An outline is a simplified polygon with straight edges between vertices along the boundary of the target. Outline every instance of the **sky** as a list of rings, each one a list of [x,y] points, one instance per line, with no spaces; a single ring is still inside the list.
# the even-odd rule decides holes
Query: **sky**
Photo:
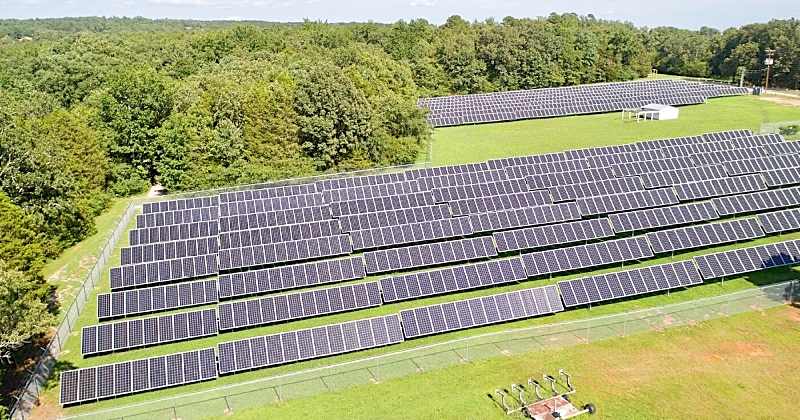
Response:
[[[260,20],[278,22],[296,22],[305,19],[333,22],[391,22],[423,18],[434,24],[441,24],[450,16],[456,14],[469,21],[484,20],[490,16],[500,21],[504,16],[525,17],[547,16],[551,13],[576,13],[580,15],[592,14],[599,19],[629,21],[638,27],[671,26],[688,29],[699,29],[702,25],[721,29],[777,19],[800,18],[800,0],[770,0],[768,4],[750,0],[686,0],[650,1],[554,0],[547,1],[503,0],[254,0],[0,0],[0,18],[44,18],[74,16],[141,16],[155,19],[162,18],[208,20]]]

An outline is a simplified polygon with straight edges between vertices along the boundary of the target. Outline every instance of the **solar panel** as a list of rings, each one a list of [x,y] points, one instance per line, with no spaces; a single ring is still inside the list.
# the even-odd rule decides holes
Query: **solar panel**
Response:
[[[362,230],[388,226],[404,225],[406,224],[427,221],[446,219],[451,217],[450,211],[447,204],[439,204],[431,206],[426,206],[369,213],[365,213],[340,216],[339,220],[342,232],[348,232],[356,230]]]
[[[416,179],[422,191],[430,191],[437,188],[443,188],[476,184],[483,184],[503,181],[507,179],[506,172],[502,170],[483,170],[479,172],[470,172],[447,174],[423,177]]]
[[[766,170],[761,172],[761,174],[764,178],[768,187],[774,187],[792,185],[800,184],[800,172],[795,168],[787,168],[785,169]]]
[[[675,204],[678,202],[672,189],[670,188],[656,189],[630,192],[603,196],[585,197],[576,199],[580,213],[584,216],[596,215],[624,211]]]
[[[578,149],[568,150],[564,152],[567,158],[571,160],[578,159],[584,159],[593,156],[620,154],[637,151],[635,144],[622,144],[620,145],[615,145]]]
[[[472,235],[473,231],[467,216],[447,219],[436,220],[397,226],[390,226],[349,232],[352,239],[352,246],[354,250],[368,249],[380,247],[440,239],[452,237]]]
[[[616,233],[632,232],[657,228],[666,226],[670,226],[717,219],[720,218],[711,202],[705,202],[691,203],[665,207],[641,210],[629,212],[612,214],[608,216]]]
[[[754,191],[765,190],[766,186],[763,181],[760,175],[755,174],[732,177],[706,180],[674,185],[675,191],[680,201],[688,201],[700,199],[727,195],[738,194]]]
[[[352,246],[349,235],[336,235],[324,237],[285,242],[275,243],[230,249],[221,249],[219,253],[220,265],[220,270],[226,270],[303,260],[314,259],[347,254],[352,253]]]
[[[420,192],[419,183],[413,181],[405,181],[390,183],[349,187],[336,189],[324,190],[322,192],[325,201],[329,203],[333,202],[372,198],[377,197],[399,195]]]
[[[599,275],[558,282],[558,287],[564,302],[565,307],[572,307],[615,299],[623,298],[703,283],[693,261],[685,261]]]
[[[225,193],[220,193],[220,202],[225,203],[243,201],[249,201],[257,199],[265,199],[270,198],[312,194],[318,192],[315,184],[299,184],[297,185],[291,185],[268,187],[251,190],[247,190]]]
[[[520,179],[505,180],[487,183],[453,186],[431,189],[436,202],[446,202],[470,198],[516,193],[528,191],[528,187],[524,180]]]
[[[492,212],[511,209],[539,206],[547,204],[553,204],[548,191],[537,190],[519,193],[481,197],[451,201],[450,204],[451,211],[454,216],[458,216]]]
[[[724,141],[701,143],[691,143],[664,147],[659,149],[665,158],[670,158],[684,156],[690,156],[694,154],[713,152],[724,150],[729,150],[733,148],[733,145],[730,141],[726,140]]]
[[[395,344],[404,341],[398,316],[393,314],[381,317],[371,318],[324,326],[257,337],[218,344],[218,350],[220,362],[219,373],[224,374],[247,370],[254,368],[279,365],[291,362],[323,357],[332,355]],[[266,349],[266,358],[258,358],[258,363],[254,363],[253,349]]]
[[[702,153],[691,155],[692,159],[697,166],[705,165],[720,164],[727,162],[756,158],[765,156],[764,149],[761,147],[756,147],[754,148],[745,148]]]
[[[143,203],[142,208],[142,213],[145,214],[155,213],[179,210],[192,209],[204,207],[215,207],[219,204],[218,196],[204,196],[206,197],[201,197],[173,200],[152,202],[148,203]]]
[[[800,157],[794,154],[792,155],[778,155],[735,161],[725,162],[724,164],[731,176],[738,175],[764,172],[764,171],[789,168],[795,168],[800,167]]]
[[[764,232],[755,218],[741,219],[716,223],[684,227],[648,233],[646,235],[655,254],[715,245],[752,239],[764,236]]]
[[[526,270],[530,277],[593,267],[628,261],[650,258],[653,254],[644,236],[634,237],[549,250],[530,253],[522,255]]]
[[[733,215],[771,209],[795,206],[800,204],[800,187],[789,188],[765,191],[747,194],[736,195],[711,199],[712,203],[721,216]]]
[[[601,167],[609,167],[616,164],[632,162],[656,160],[660,160],[664,159],[663,153],[659,150],[644,150],[640,151],[633,151],[614,154],[607,154],[596,156],[589,156],[586,159],[590,167],[600,168]]]
[[[205,237],[201,238],[184,240],[126,247],[121,248],[120,253],[121,265],[139,264],[148,262],[168,260],[179,258],[200,256],[216,254],[218,249],[217,237]]]
[[[384,278],[380,280],[383,299],[386,303],[455,292],[525,280],[527,276],[518,256],[514,258],[475,263],[464,266],[443,268],[436,270]]]
[[[366,275],[362,257],[350,257],[352,258],[334,259],[258,270],[220,275],[218,280],[220,297],[222,299],[253,294],[257,294],[326,284],[364,278]]]
[[[60,404],[64,406],[106,398],[123,396],[134,392],[147,391],[168,386],[176,386],[217,378],[214,347],[185,352],[86,368],[62,371],[60,375]],[[214,369],[209,369],[209,360]],[[143,383],[140,378],[146,379]]]
[[[728,131],[723,131],[719,132],[707,133],[702,134],[703,139],[706,141],[720,141],[727,140],[735,138],[752,136],[755,134],[750,130],[730,130]]]
[[[201,237],[216,236],[218,233],[218,223],[214,221],[203,221],[191,223],[178,224],[166,226],[136,229],[129,230],[129,242],[130,246],[143,245],[154,243],[175,241],[189,239],[195,239]]]
[[[705,140],[700,136],[688,136],[684,137],[673,138],[641,141],[636,142],[637,149],[642,150],[650,150],[659,149],[683,145],[688,145],[697,143],[701,143]]]
[[[576,204],[572,202],[505,210],[487,213],[471,214],[469,217],[474,232],[487,232],[520,227],[547,224],[580,219],[580,214]]]
[[[213,280],[202,280],[189,283],[183,283],[179,285],[161,286],[108,293],[98,295],[98,306],[97,311],[98,319],[103,319],[162,311],[201,305],[218,302],[217,281]]]
[[[315,316],[321,316],[339,312],[355,310],[381,305],[381,295],[376,281],[351,285],[319,289],[283,295],[270,296],[261,298],[220,304],[219,309],[220,330],[224,331],[246,327],[283,322]]]
[[[394,271],[405,270],[418,267],[424,267],[462,261],[473,260],[497,256],[497,252],[491,236],[479,237],[432,243],[392,249],[364,252],[364,258],[367,274],[373,274]]]
[[[637,177],[626,177],[584,183],[561,185],[548,188],[552,197],[554,202],[572,201],[578,198],[602,195],[607,195],[634,191],[644,189],[641,180]]]
[[[610,237],[615,235],[607,218],[597,218],[599,219],[584,220],[573,222],[493,233],[499,252],[539,248],[543,247]]]
[[[476,163],[468,163],[464,164],[440,166],[409,169],[405,171],[405,177],[409,180],[417,180],[424,178],[475,172],[486,172],[489,168],[487,162],[478,162]]]
[[[552,285],[476,298],[421,307],[407,310],[400,311],[404,336],[408,339],[497,323],[550,314],[563,311],[563,306],[558,296],[558,290]]]
[[[735,147],[740,148],[766,146],[766,145],[783,143],[784,141],[783,137],[779,134],[767,134],[763,135],[756,135],[733,138],[730,140]]]
[[[800,140],[795,140],[791,141],[779,142],[767,144],[763,146],[766,151],[771,155],[800,153]]]
[[[143,214],[136,215],[136,225],[137,229],[167,226],[177,224],[183,224],[217,220],[219,216],[219,207],[204,207],[202,208],[189,209],[155,213]]]
[[[317,190],[323,192],[327,190],[376,185],[402,182],[407,180],[405,172],[389,172],[391,173],[374,174],[361,176],[333,178],[316,181]]]
[[[731,276],[764,269],[795,264],[800,262],[800,249],[798,249],[798,240],[788,241],[721,252],[693,257],[703,278],[708,279]]]
[[[127,288],[145,286],[178,280],[209,276],[218,273],[217,255],[210,254],[203,256],[189,257],[129,265],[121,267],[111,267],[110,272],[110,285],[112,291]]]
[[[525,179],[531,189],[537,189],[553,187],[559,185],[563,185],[592,182],[611,179],[615,177],[612,168],[593,168],[591,169],[580,170],[574,171],[557,173],[539,174],[527,176]]]
[[[219,232],[227,232],[263,228],[272,226],[291,225],[313,222],[331,219],[330,208],[327,206],[316,206],[259,213],[255,213],[223,217],[219,218]]]
[[[283,210],[300,208],[321,206],[325,204],[321,193],[309,193],[311,194],[296,195],[257,199],[224,203],[220,203],[219,208],[219,214],[221,217],[246,214],[261,213]]]
[[[765,232],[769,234],[791,231],[800,229],[800,209],[788,209],[790,210],[785,210],[767,213],[759,214],[757,216]]]
[[[338,220],[325,220],[300,224],[260,228],[223,233],[219,234],[219,248],[224,249],[241,248],[241,247],[283,242],[296,241],[300,240],[334,236],[341,233]]]
[[[199,319],[212,318],[216,321],[216,309],[206,309],[196,311],[179,313],[104,324],[82,327],[81,354],[85,356],[143,346],[150,346],[179,340],[203,337],[217,334],[217,327],[216,323],[206,325],[206,323],[201,324],[199,330],[194,323],[190,323],[190,319]],[[180,332],[186,331],[186,336],[175,336],[175,330]]]
[[[495,159],[491,159],[487,162],[490,169],[501,169],[512,166],[518,166],[539,163],[567,160],[567,155],[563,152],[558,152],[556,153],[543,154],[524,156],[519,156]]]
[[[612,165],[614,172],[617,177],[625,177],[634,176],[649,172],[658,172],[693,167],[692,161],[687,157],[677,157],[675,158],[667,158],[659,160],[638,161],[616,164]]]
[[[643,173],[639,175],[645,188],[655,188],[671,186],[690,182],[728,177],[728,175],[722,165],[712,165],[708,166],[653,172]]]
[[[336,217],[355,214],[379,212],[383,211],[417,207],[430,206],[435,203],[431,194],[427,192],[420,192],[395,196],[379,197],[331,203],[331,208],[332,214]]]

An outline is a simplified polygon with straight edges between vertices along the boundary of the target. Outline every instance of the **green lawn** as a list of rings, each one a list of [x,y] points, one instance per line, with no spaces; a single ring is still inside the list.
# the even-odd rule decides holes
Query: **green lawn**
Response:
[[[800,348],[800,308],[783,306],[760,312],[752,312],[699,324],[576,346],[484,360],[343,390],[217,416],[221,420],[326,418],[347,420],[364,419],[523,419],[520,414],[506,416],[495,401],[487,396],[497,388],[508,389],[511,382],[525,383],[526,378],[540,379],[543,371],[555,376],[560,368],[573,375],[572,382],[578,392],[571,398],[578,406],[591,401],[598,409],[597,415],[584,418],[611,419],[673,419],[794,418],[796,398],[795,392],[800,386],[800,369],[795,361]]]
[[[680,116],[677,120],[637,122],[633,120],[621,120],[621,113],[614,113],[527,120],[497,124],[484,124],[434,129],[434,147],[432,161],[435,166],[484,161],[488,159],[555,152],[572,149],[628,143],[643,140],[675,137],[735,129],[750,129],[758,133],[761,122],[780,122],[800,119],[800,108],[782,106],[750,96],[736,96],[712,99],[706,104],[679,107]]]
[[[740,128],[750,128],[757,131],[760,121],[781,121],[800,118],[800,109],[784,107],[749,97],[735,97],[712,100],[709,104],[681,108],[681,119],[674,121],[634,123],[620,121],[618,114],[594,115],[442,129],[436,129],[433,158],[434,164],[439,165],[485,160],[489,158],[549,152],[581,147],[588,147]],[[73,414],[121,406],[321,366],[482,333],[524,326],[545,324],[657,306],[720,294],[784,280],[800,278],[800,272],[787,268],[780,268],[727,280],[722,284],[715,282],[688,289],[569,311],[555,315],[413,340],[399,345],[227,376],[214,381],[134,395],[65,409],[63,414]],[[96,324],[96,294],[109,291],[107,268],[75,327],[57,366],[56,372],[49,380],[42,395],[43,406],[57,413],[58,389],[58,372],[67,369],[85,367],[215,346],[219,342],[399,312],[403,309],[548,284],[561,280],[603,272],[619,270],[619,266],[577,274],[530,280],[518,284],[386,305],[375,308],[222,334],[218,336],[139,349],[84,359],[80,354],[80,327]],[[677,254],[674,260],[687,259],[697,254],[758,244],[800,238],[800,232],[690,253]],[[648,260],[637,264],[625,264],[625,268],[670,262],[671,257]],[[118,265],[119,248],[109,263],[109,268]],[[126,235],[118,246],[128,245]],[[380,277],[369,277],[366,281],[376,280]],[[85,250],[94,249],[87,244]]]

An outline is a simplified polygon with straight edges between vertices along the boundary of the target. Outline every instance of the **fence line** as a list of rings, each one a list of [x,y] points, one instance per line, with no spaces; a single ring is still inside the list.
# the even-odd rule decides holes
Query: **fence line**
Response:
[[[267,181],[260,183],[189,192],[155,197],[137,197],[132,199],[118,220],[95,263],[82,283],[80,288],[64,314],[52,337],[43,351],[11,408],[10,414],[13,419],[26,420],[36,403],[43,385],[49,376],[62,349],[84,306],[91,294],[110,257],[131,220],[136,208],[143,203],[149,202],[212,195],[227,192],[313,182],[317,180],[334,178],[349,177],[398,171],[419,167],[430,166],[430,157],[427,161],[404,165],[376,168],[340,173],[322,174],[296,178]]]
[[[467,363],[478,360],[587,343],[702,322],[731,315],[769,308],[796,301],[800,286],[797,280],[658,307],[571,321],[499,331],[447,341],[290,373],[114,408],[69,416],[64,419],[96,420],[121,419],[201,419],[296,398],[334,391],[356,385],[381,382],[390,379],[430,370]]]

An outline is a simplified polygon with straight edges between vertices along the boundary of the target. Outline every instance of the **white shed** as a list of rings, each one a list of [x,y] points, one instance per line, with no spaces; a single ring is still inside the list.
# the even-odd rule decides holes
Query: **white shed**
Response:
[[[657,104],[653,103],[654,104],[649,104],[640,108],[639,115],[644,116],[646,120],[647,118],[661,120],[668,120],[677,119],[679,115],[679,109],[673,106]]]

